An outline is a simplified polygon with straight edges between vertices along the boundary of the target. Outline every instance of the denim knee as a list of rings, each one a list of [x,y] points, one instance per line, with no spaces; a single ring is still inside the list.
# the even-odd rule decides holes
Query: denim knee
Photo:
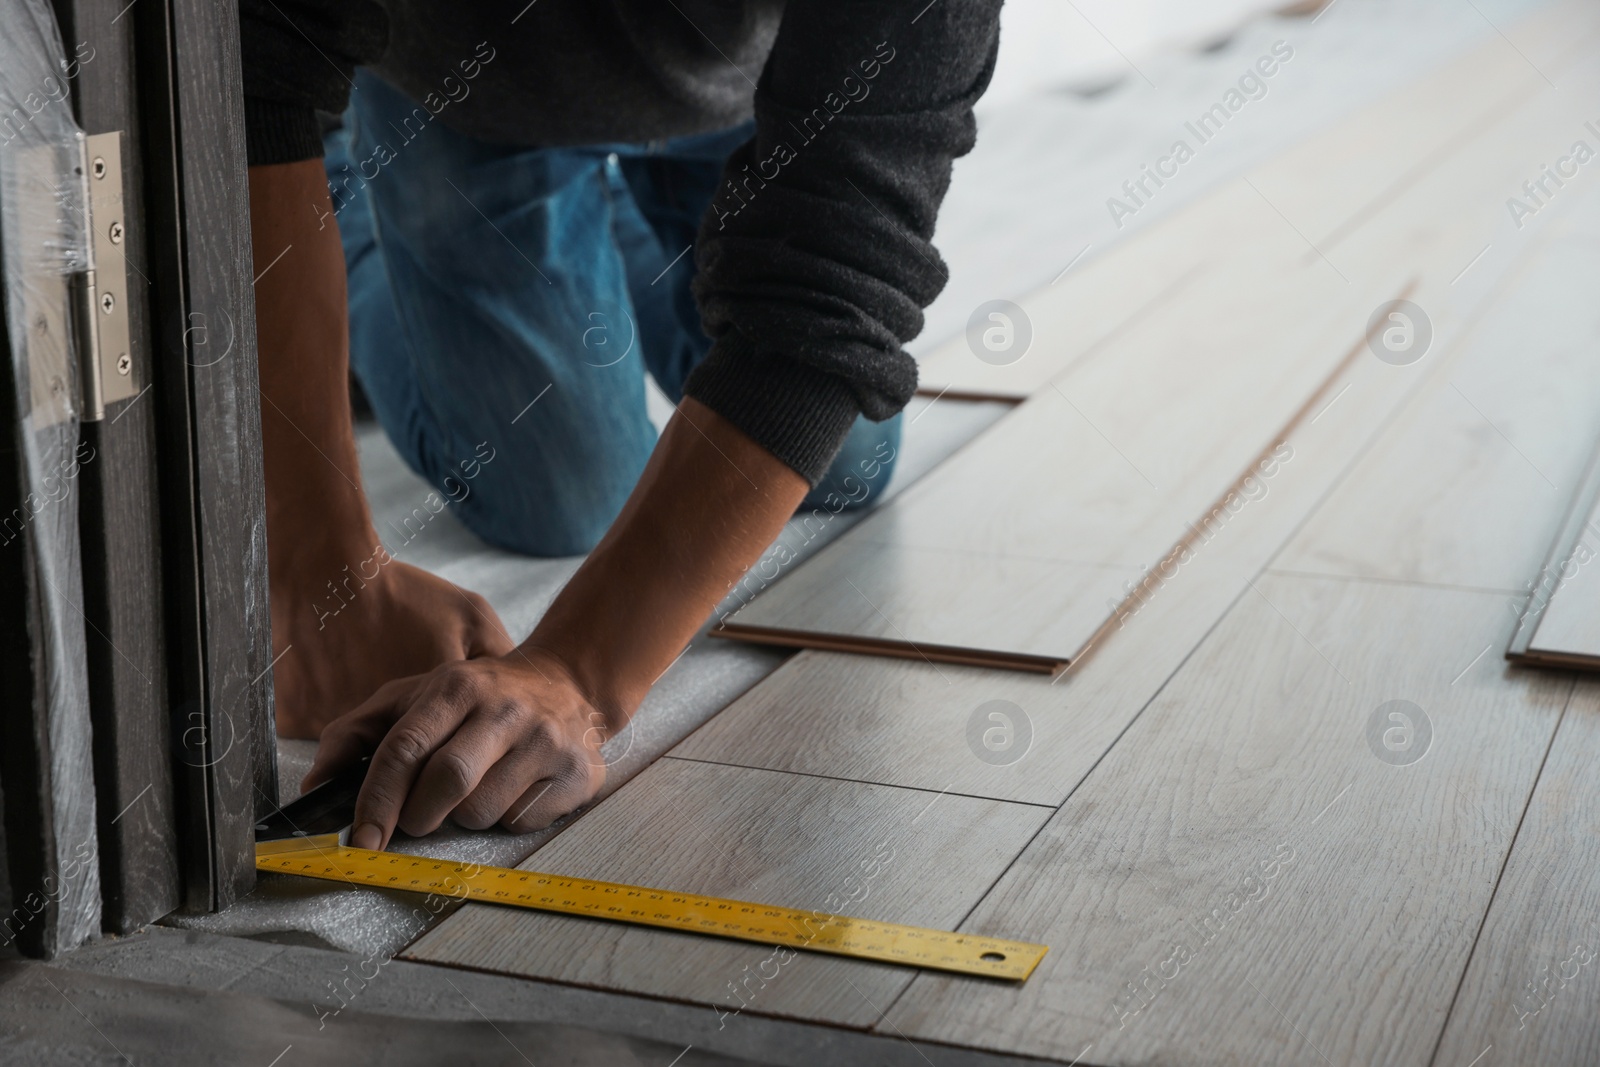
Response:
[[[593,549],[620,512],[647,461],[653,442],[642,440],[618,441],[605,448],[584,448],[557,458],[539,448],[511,451],[505,448],[470,485],[469,492],[452,507],[459,521],[484,541],[512,552],[539,557],[579,556]]]

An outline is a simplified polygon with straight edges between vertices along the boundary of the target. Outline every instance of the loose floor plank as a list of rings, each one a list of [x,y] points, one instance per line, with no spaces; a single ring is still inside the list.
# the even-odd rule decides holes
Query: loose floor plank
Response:
[[[1549,246],[1522,247],[1527,260],[1499,291],[1455,316],[1427,360],[1409,367],[1390,367],[1364,355],[1336,383],[1333,400],[1286,439],[1294,454],[1274,477],[1261,479],[1265,493],[1222,522],[1206,522],[1207,538],[1191,547],[1170,576],[1146,585],[1099,637],[1093,653],[1053,685],[1029,679],[1007,680],[923,661],[887,664],[870,657],[825,654],[792,661],[684,743],[678,753],[694,758],[1027,801],[1060,802],[1258,572],[1305,520],[1411,390],[1433,388],[1427,376],[1487,387],[1490,397],[1526,398],[1531,416],[1545,411],[1546,379],[1580,381],[1593,373],[1582,321],[1593,314],[1592,302],[1570,299],[1570,281],[1595,273],[1580,257],[1594,242],[1574,218],[1571,240],[1552,229]],[[1547,540],[1540,514],[1529,515],[1525,462],[1480,420],[1459,439],[1421,437],[1403,454],[1387,445],[1356,467],[1357,478],[1332,496],[1296,542],[1314,544],[1334,533],[1405,515],[1405,537],[1385,537],[1390,552],[1416,550],[1421,558],[1449,558],[1472,571],[1527,574],[1524,564],[1498,562],[1533,556]],[[967,718],[992,698],[1016,703],[1032,725],[1031,749],[1017,764],[1001,767],[979,761],[966,741]],[[1526,383],[1505,372],[1507,350],[1529,353],[1526,326],[1531,320],[1551,326],[1554,336],[1577,338],[1554,345]],[[1549,422],[1572,442],[1591,421],[1586,386],[1560,398],[1561,414]],[[1484,448],[1505,451],[1491,467],[1471,462],[1440,476],[1440,467]],[[1451,277],[1434,277],[1430,293],[1448,289]],[[1381,439],[1388,442],[1404,432],[1404,417]],[[814,739],[802,747],[791,742],[800,733]],[[1455,552],[1444,551],[1452,538],[1465,540]],[[1440,493],[1457,501],[1443,508]]]
[[[1266,268],[1279,282],[1252,271],[1202,279],[1129,332],[1112,362],[1095,360],[1017,410],[926,478],[732,617],[719,633],[756,639],[816,633],[864,640],[937,660],[947,648],[993,652],[996,664],[1017,655],[1064,664],[1074,657],[1138,578],[1262,451],[1277,444],[1289,413],[1320,387],[1362,337],[1370,308],[1399,286],[1356,293],[1322,264],[1289,274],[1278,262]],[[1217,326],[1196,352],[1194,326],[1209,319]],[[1254,299],[1261,299],[1258,318],[1243,313]],[[1219,303],[1242,314],[1215,316]],[[1264,330],[1273,343],[1258,344]]]
[[[1024,400],[1081,360],[1093,358],[1120,334],[1184,290],[1208,270],[1223,269],[1226,263],[1260,254],[1282,239],[1282,221],[1247,183],[1236,178],[1160,224],[1142,232],[1020,302],[1032,340],[1025,351],[1011,362],[990,363],[978,357],[965,334],[952,339],[919,360],[919,392],[955,398]],[[1009,352],[992,358],[1011,358]]]
[[[1523,664],[1600,670],[1600,611],[1595,610],[1600,594],[1591,564],[1600,553],[1600,450],[1596,450],[1579,482],[1567,515],[1539,573],[1528,584],[1528,599],[1521,615],[1519,628],[1507,651],[1507,658]]]
[[[1425,381],[1422,367],[1391,367],[1369,357],[1363,349],[1331,384],[1328,403],[1288,434],[1282,458],[1228,504],[1198,518],[1199,535],[1163,559],[1092,641],[1088,652],[1054,680],[952,666],[923,659],[820,653],[797,656],[681,744],[674,754],[696,759],[1054,805],[1063,801],[1238,598],[1252,595],[1249,584],[1348,473],[1363,449]],[[1009,766],[983,760],[966,733],[980,706],[995,699],[1013,703],[1027,735],[1025,753]],[[1478,310],[1492,315],[1499,305],[1485,302]],[[1455,349],[1440,341],[1447,362]]]
[[[1025,987],[1004,989],[922,975],[879,1026],[910,1037],[1097,1064],[1190,1063],[1416,1063],[1431,1052],[1571,683],[1553,676],[1511,672],[1492,657],[1472,661],[1476,650],[1506,633],[1510,623],[1495,594],[1340,580],[1268,576],[1256,584],[1027,849],[963,928],[991,932],[1024,930],[1053,949]],[[1394,700],[1410,701],[1411,734],[1384,734],[1405,724],[1383,711]]]
[[[1600,983],[1600,865],[1595,850],[1600,838],[1600,783],[1593,771],[1600,759],[1600,685],[1581,680],[1557,733],[1498,886],[1433,1063],[1443,1067],[1508,1067],[1525,1064],[1582,1067],[1600,1062],[1600,1015],[1594,1011]]]
[[[533,856],[525,868],[945,929],[954,928],[1050,815],[1047,808],[668,759],[659,762]],[[764,947],[668,931],[471,904],[421,938],[406,958],[691,1001],[721,1014],[755,1013],[796,1017],[860,1028],[870,1026],[917,972],[907,968]]]
[[[1271,475],[1262,475],[1251,492],[1200,520],[1204,535],[1154,569],[1155,574],[1094,639],[1090,651],[1054,680],[943,664],[915,657],[904,659],[817,652],[796,657],[681,744],[673,754],[712,761],[1054,805],[1064,800],[1227,610],[1348,469],[1353,458],[1420,378],[1362,358],[1336,379],[1338,401],[1295,429]],[[981,706],[997,699],[1015,704],[1025,752],[1014,762],[979,755],[967,733]]]

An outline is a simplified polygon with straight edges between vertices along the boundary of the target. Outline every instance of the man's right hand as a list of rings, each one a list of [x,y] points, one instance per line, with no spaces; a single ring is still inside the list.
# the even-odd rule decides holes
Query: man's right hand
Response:
[[[486,599],[407,563],[389,560],[380,547],[376,559],[363,568],[351,567],[296,589],[292,580],[274,581],[272,607],[275,656],[281,656],[274,671],[277,731],[283,737],[318,739],[329,722],[367,702],[377,690],[392,680],[423,673],[451,661],[506,654],[515,644]],[[327,581],[333,579],[339,595],[329,592]]]
[[[601,744],[625,723],[617,708],[608,718],[581,689],[566,665],[546,650],[526,647],[504,656],[454,663],[424,674],[391,682],[325,732],[304,787],[310,788],[366,753],[373,757],[356,805],[350,845],[357,848],[384,849],[397,826],[412,837],[432,833],[447,817],[469,829],[485,829],[497,823],[516,834],[541,829],[591,800],[607,779]]]

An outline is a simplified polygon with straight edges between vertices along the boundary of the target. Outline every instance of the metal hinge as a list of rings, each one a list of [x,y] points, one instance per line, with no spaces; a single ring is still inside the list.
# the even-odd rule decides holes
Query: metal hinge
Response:
[[[91,135],[80,141],[87,192],[86,203],[90,253],[89,269],[73,278],[74,309],[82,398],[80,420],[97,421],[104,417],[106,405],[138,395],[140,389],[133,365],[130,341],[128,275],[128,221],[124,206],[121,155],[122,132]]]

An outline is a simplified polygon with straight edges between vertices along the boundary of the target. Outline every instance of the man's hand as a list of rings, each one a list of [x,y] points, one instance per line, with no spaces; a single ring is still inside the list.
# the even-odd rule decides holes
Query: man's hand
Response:
[[[369,752],[374,754],[357,807],[353,845],[383,848],[397,825],[411,835],[431,832],[448,816],[469,829],[499,824],[519,833],[541,828],[593,799],[606,777],[598,746],[625,726],[656,679],[673,663],[719,601],[781,530],[809,488],[806,481],[725,420],[691,399],[680,404],[622,513],[521,646],[506,655],[447,664],[429,674],[391,682],[355,711],[327,726],[307,787]]]
[[[272,601],[273,633],[281,654],[274,672],[277,731],[283,737],[317,739],[331,722],[367,701],[384,683],[455,661],[507,653],[515,646],[493,608],[480,596],[420,569],[384,556],[381,566],[374,561],[360,573],[374,575],[370,582],[344,571],[330,571],[323,581],[274,576]],[[340,596],[327,592],[326,578],[339,577]]]
[[[540,829],[592,799],[606,776],[600,746],[618,724],[609,721],[580,690],[564,663],[538,649],[501,656],[451,663],[427,674],[391,681],[357,709],[328,725],[305,785],[308,789],[368,751],[375,754],[357,803],[351,846],[381,850],[397,826],[414,837],[433,832],[448,816],[469,829],[485,829],[497,823],[516,833]]]

